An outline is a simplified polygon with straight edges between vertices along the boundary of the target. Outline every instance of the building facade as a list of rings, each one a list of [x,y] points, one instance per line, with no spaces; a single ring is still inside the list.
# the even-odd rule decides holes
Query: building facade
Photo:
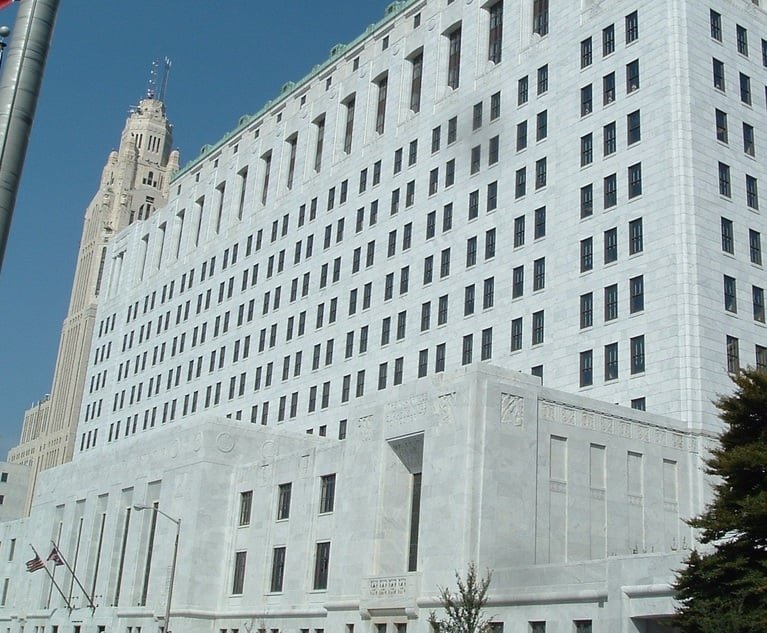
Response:
[[[146,504],[183,520],[180,567],[169,628],[188,631],[399,631],[406,625],[425,631],[437,584],[451,584],[454,570],[471,562],[497,570],[490,605],[508,632],[663,631],[673,611],[670,582],[694,536],[682,520],[700,511],[708,495],[699,461],[720,427],[713,402],[741,365],[767,365],[759,181],[765,177],[759,146],[767,96],[767,19],[764,8],[748,0],[630,2],[422,0],[390,4],[383,20],[351,44],[334,47],[328,60],[203,152],[172,179],[165,206],[114,235],[107,247],[72,462],[45,477],[27,522],[6,524],[3,539],[55,540],[70,553],[99,604],[91,615],[71,581],[65,594],[76,599],[71,618],[40,575],[19,577],[18,564],[5,567],[10,589],[1,616],[9,629],[71,626],[138,633],[164,626],[172,526]],[[301,522],[281,516],[280,485],[299,479]]]
[[[700,457],[710,444],[704,434],[673,420],[541,387],[538,379],[476,362],[460,370],[410,382],[368,397],[347,421],[348,436],[342,440],[200,415],[182,433],[170,426],[76,458],[73,462],[42,474],[31,517],[0,525],[0,576],[5,584],[0,626],[12,631],[151,632],[164,628],[177,519],[181,521],[169,629],[187,633],[251,631],[429,631],[429,611],[438,608],[437,587],[454,585],[454,573],[472,563],[494,572],[487,611],[496,629],[510,633],[575,631],[661,633],[674,610],[670,582],[694,536],[682,520],[700,505]],[[74,608],[70,612],[43,570],[27,574],[22,563],[34,556],[28,542],[46,557],[54,540],[86,591],[82,590],[65,567],[46,563]],[[170,519],[152,512],[161,507]]]
[[[9,451],[8,461],[31,466],[32,474],[28,505],[31,499],[37,475],[40,471],[69,461],[72,457],[84,383],[86,377],[97,304],[103,289],[107,246],[114,235],[134,222],[147,218],[167,201],[171,176],[178,168],[178,153],[172,150],[172,128],[166,117],[164,104],[149,94],[131,113],[122,132],[119,149],[111,153],[103,171],[99,189],[86,211],[69,307],[62,329],[51,394],[26,412],[19,445]]]

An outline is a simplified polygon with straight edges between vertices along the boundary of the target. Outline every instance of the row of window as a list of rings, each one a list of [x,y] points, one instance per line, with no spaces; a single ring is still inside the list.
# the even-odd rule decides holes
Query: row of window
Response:
[[[738,312],[737,289],[737,282],[735,278],[727,275],[723,275],[723,284],[724,306],[726,311],[735,314]],[[752,285],[751,299],[753,319],[758,322],[765,323],[764,288]]]
[[[629,345],[630,375],[639,374],[645,372],[645,335],[630,338]],[[617,341],[604,346],[603,359],[604,381],[608,382],[619,379],[619,345]],[[591,386],[594,382],[594,350],[590,349],[581,352],[579,358],[579,383],[581,387]]]
[[[709,21],[710,19],[710,34],[713,39],[719,42],[723,42],[722,14],[710,8]],[[749,51],[748,32],[747,28],[737,23],[735,33],[736,47],[739,54],[749,57]],[[767,68],[767,40],[761,38],[761,57],[763,66]]]
[[[639,23],[638,12],[635,11],[625,16],[624,20],[625,26],[625,41],[626,45],[630,44],[639,38]],[[602,29],[601,40],[601,50],[603,58],[615,53],[615,24],[610,24]],[[580,63],[581,69],[589,67],[593,61],[593,38],[590,36],[580,42]]]
[[[720,221],[721,227],[721,245],[722,251],[731,255],[735,255],[736,249],[735,230],[733,221],[728,218],[721,217]],[[753,229],[749,229],[748,234],[748,246],[750,263],[760,266],[762,265],[762,256],[761,233]]]

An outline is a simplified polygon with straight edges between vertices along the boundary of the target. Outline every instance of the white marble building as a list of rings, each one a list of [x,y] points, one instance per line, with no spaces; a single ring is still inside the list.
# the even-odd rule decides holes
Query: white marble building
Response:
[[[428,613],[437,606],[436,587],[453,583],[453,572],[471,562],[494,571],[488,613],[505,632],[592,630],[596,632],[657,632],[673,611],[669,581],[694,537],[681,519],[700,506],[699,458],[708,440],[700,433],[672,420],[540,387],[538,379],[485,364],[476,365],[384,391],[355,406],[344,441],[200,415],[181,433],[172,426],[126,439],[121,445],[82,455],[71,463],[43,473],[31,518],[0,524],[0,577],[10,578],[0,616],[0,629],[23,631],[156,631],[163,626],[175,525],[135,506],[156,504],[172,517],[181,519],[178,567],[174,585],[170,630],[187,633],[249,631],[428,631]],[[43,572],[25,573],[23,561],[33,557],[27,541],[47,554],[54,538],[97,606],[94,611],[63,566],[55,572],[60,585],[73,594],[71,615]]]
[[[170,630],[209,631],[398,631],[406,623],[425,632],[436,589],[471,560],[496,570],[491,607],[508,632],[658,631],[673,611],[669,581],[694,537],[681,520],[701,510],[706,495],[699,455],[719,427],[712,400],[730,389],[728,373],[745,364],[767,365],[761,239],[765,226],[758,189],[767,77],[767,22],[763,8],[748,0],[665,0],[657,2],[423,0],[391,4],[384,18],[351,44],[335,46],[328,60],[203,152],[172,180],[167,205],[116,235],[110,242],[72,463],[45,476],[28,522],[6,524],[3,540],[62,538],[99,600],[95,616],[80,607],[69,620],[40,578],[24,576],[15,558],[4,567],[11,586],[0,619],[12,633],[31,626],[58,633],[70,626],[141,633],[162,625],[173,523],[128,511],[135,504],[159,502],[163,512],[182,519],[182,546]],[[276,521],[280,483],[293,482],[301,520]],[[413,486],[423,491],[414,571],[408,573]],[[321,513],[323,482],[332,473],[338,506]],[[272,591],[275,548],[286,547],[280,590]],[[253,490],[248,525],[239,526],[241,493]],[[542,391],[524,376],[542,377]]]

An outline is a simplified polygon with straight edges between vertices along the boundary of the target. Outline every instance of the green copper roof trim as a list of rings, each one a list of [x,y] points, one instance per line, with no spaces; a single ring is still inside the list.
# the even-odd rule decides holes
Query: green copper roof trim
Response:
[[[213,144],[206,144],[202,147],[198,156],[188,162],[172,176],[171,182],[173,182],[199,164],[204,158],[224,145],[233,137],[243,131],[257,119],[263,116],[272,108],[279,103],[285,101],[295,92],[306,85],[325,69],[334,63],[347,51],[353,48],[370,36],[374,32],[392,20],[410,6],[424,0],[396,0],[386,7],[383,18],[376,23],[369,25],[361,35],[348,44],[338,43],[331,48],[330,55],[326,61],[313,67],[310,72],[297,82],[287,82],[283,85],[277,98],[266,102],[259,111],[252,115],[246,114],[239,118],[237,127],[227,133],[217,142]]]

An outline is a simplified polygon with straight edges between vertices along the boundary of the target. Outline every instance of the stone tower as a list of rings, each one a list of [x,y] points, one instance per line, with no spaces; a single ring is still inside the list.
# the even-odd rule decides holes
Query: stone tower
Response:
[[[107,244],[116,233],[130,224],[143,220],[166,203],[172,174],[179,169],[179,152],[172,150],[172,127],[166,116],[165,105],[150,91],[129,116],[121,136],[119,150],[111,152],[102,173],[99,189],[86,210],[69,307],[63,324],[50,396],[26,411],[20,443],[9,452],[8,462],[29,464],[32,468],[31,484],[27,504],[29,508],[38,472],[71,460],[82,397],[97,304],[103,285],[103,275]]]

